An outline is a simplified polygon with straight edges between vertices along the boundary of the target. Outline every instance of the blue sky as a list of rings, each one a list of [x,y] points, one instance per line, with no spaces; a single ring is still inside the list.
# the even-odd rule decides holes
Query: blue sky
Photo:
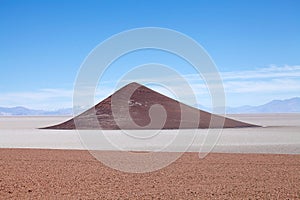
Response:
[[[161,27],[173,29],[191,37],[204,47],[216,64],[223,77],[228,106],[251,105],[258,105],[274,99],[282,99],[300,96],[300,12],[300,1],[280,1],[276,0],[250,1],[152,1],[54,1],[26,1],[0,0],[0,106],[25,106],[33,108],[52,109],[72,106],[72,92],[77,73],[81,64],[90,51],[101,42],[111,36],[125,30],[142,27]],[[119,62],[106,78],[114,82],[123,74],[119,67],[126,65],[128,70],[135,63],[145,63],[155,61],[165,61],[188,78],[196,94],[200,104],[209,105],[210,99],[209,95],[205,90],[202,82],[195,77],[190,67],[170,56],[153,51],[139,53]],[[98,91],[97,96],[99,100],[111,92],[113,83],[105,85],[106,90]]]

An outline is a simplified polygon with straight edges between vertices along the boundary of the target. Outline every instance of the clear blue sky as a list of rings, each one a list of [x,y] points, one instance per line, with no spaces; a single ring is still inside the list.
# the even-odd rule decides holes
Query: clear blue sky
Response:
[[[171,0],[155,1],[115,1],[111,0],[103,1],[71,1],[61,0],[30,1],[0,0],[0,106],[14,106],[21,105],[36,108],[50,108],[66,107],[70,106],[73,86],[80,65],[91,50],[98,44],[112,35],[128,29],[152,26],[170,28],[188,35],[193,38],[205,48],[217,65],[220,71],[224,73],[229,106],[235,106],[245,104],[256,105],[274,99],[289,98],[295,96],[300,96],[298,89],[300,65],[300,1],[294,0],[266,0],[204,1],[177,1]],[[260,84],[267,89],[276,84],[289,89],[275,92],[274,87],[269,93],[259,90]],[[231,76],[238,74],[253,74],[253,78],[242,78],[238,79]],[[229,91],[232,84],[240,85],[243,90],[234,92]],[[257,79],[255,75],[269,73],[270,76]],[[249,88],[258,83],[254,92]],[[29,98],[34,95],[38,96],[35,100]],[[186,74],[190,73],[187,68]]]

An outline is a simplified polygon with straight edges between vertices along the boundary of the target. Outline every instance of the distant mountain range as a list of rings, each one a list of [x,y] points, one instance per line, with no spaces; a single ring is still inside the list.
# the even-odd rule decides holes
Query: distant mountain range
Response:
[[[257,106],[250,106],[232,107],[227,107],[226,109],[227,113],[237,114],[240,113],[300,113],[300,97],[296,97],[294,98],[282,100],[274,100],[265,104]]]
[[[16,107],[9,107],[11,108],[4,107],[0,107],[0,116],[46,116],[67,115],[71,115],[73,114],[73,110],[72,108],[60,109],[53,111],[40,110],[25,108],[27,107],[18,106]]]
[[[265,104],[257,106],[250,106],[232,107],[228,107],[226,108],[226,112],[231,114],[254,113],[300,113],[300,97],[296,97],[294,98],[283,100],[274,100]],[[53,111],[41,110],[31,109],[19,106],[17,107],[0,107],[0,116],[46,116],[57,115],[61,116],[66,115],[72,115],[73,113],[73,109],[71,108],[60,109]],[[205,110],[210,110],[208,109],[200,106],[201,108]]]

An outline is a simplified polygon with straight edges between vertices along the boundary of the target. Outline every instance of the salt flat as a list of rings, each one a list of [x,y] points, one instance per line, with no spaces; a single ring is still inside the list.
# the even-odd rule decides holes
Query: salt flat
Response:
[[[257,124],[263,126],[259,128],[243,128],[206,130],[208,129],[188,130],[172,130],[150,131],[140,130],[130,131],[131,137],[119,130],[107,131],[81,131],[80,134],[75,130],[43,130],[38,128],[55,124],[66,120],[72,117],[20,117],[4,116],[0,117],[0,148],[31,148],[54,149],[86,149],[85,144],[89,149],[112,150],[124,150],[185,151],[198,152],[201,148],[203,144],[215,147],[211,151],[216,152],[245,153],[268,153],[291,154],[300,154],[300,114],[243,114],[241,115],[229,115],[229,117],[251,123]],[[164,148],[168,143],[169,147]],[[180,139],[177,138],[180,133]],[[106,139],[105,143],[103,138]]]

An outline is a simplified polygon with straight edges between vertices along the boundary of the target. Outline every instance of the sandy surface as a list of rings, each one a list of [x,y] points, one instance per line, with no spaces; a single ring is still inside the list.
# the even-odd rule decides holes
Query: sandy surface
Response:
[[[231,118],[239,120],[244,121],[262,126],[268,126],[287,127],[295,127],[300,126],[300,113],[277,113],[273,114],[271,113],[267,113],[265,114],[228,114],[227,116]]]
[[[197,153],[186,153],[177,161],[164,169],[150,173],[136,174],[124,173],[107,167],[96,160],[86,151],[72,150],[41,150],[19,149],[0,149],[0,198],[5,199],[9,198],[16,199],[132,199],[300,199],[300,155],[230,154],[210,154],[204,159],[199,159]]]
[[[96,148],[102,150],[118,150],[115,146],[128,150],[136,150],[140,151],[147,150],[155,150],[160,149],[170,141],[178,134],[176,130],[161,130],[160,134],[150,140],[133,140],[120,130],[104,131],[100,134],[96,132],[97,136],[90,139],[88,134],[84,133],[80,136],[76,130],[42,130],[37,128],[59,123],[71,118],[71,117],[13,117],[8,117],[0,116],[0,148],[27,148],[60,149],[84,149],[82,138],[86,141],[96,141]],[[215,145],[213,152],[242,153],[265,153],[288,154],[300,154],[300,114],[251,114],[249,115],[231,115],[230,117],[251,123],[259,124],[268,127],[248,128],[223,129]],[[213,132],[209,132],[205,129],[200,129],[194,130],[184,129],[179,132],[184,138],[174,142],[170,148],[171,151],[179,151],[183,149],[183,141],[188,141],[193,137],[195,130],[197,136],[194,141],[190,144],[188,151],[195,152],[199,152],[207,134],[213,136],[217,134]],[[153,131],[147,130],[131,130],[132,135],[143,136],[151,135]],[[103,136],[110,139],[116,145],[108,144],[103,141]],[[88,145],[93,147],[93,144]]]

